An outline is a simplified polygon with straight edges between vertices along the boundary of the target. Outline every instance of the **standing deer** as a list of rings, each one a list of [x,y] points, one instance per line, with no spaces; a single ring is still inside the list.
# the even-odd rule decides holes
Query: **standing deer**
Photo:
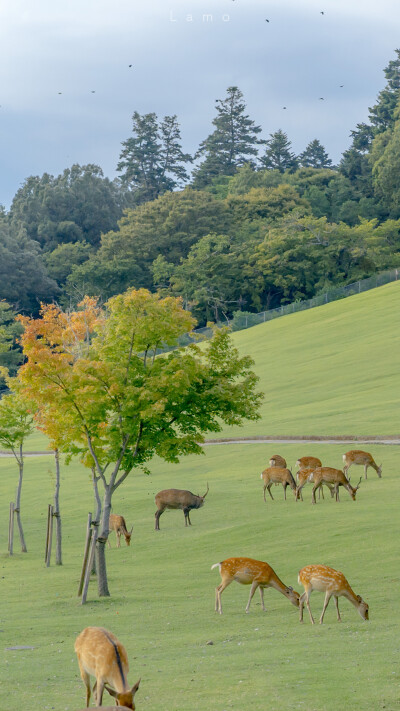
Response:
[[[272,467],[286,468],[287,466],[286,460],[281,456],[279,455],[274,455],[270,458],[269,462],[269,466]]]
[[[286,489],[288,485],[296,493],[296,484],[294,479],[290,470],[286,468],[276,467],[271,467],[266,469],[262,472],[260,477],[264,482],[264,487],[263,491],[264,497],[264,502],[266,502],[265,491],[268,490],[270,497],[274,500],[271,491],[272,484],[282,484],[284,489],[284,497],[286,501]]]
[[[305,456],[300,458],[296,461],[295,465],[299,470],[296,475],[297,480],[299,480],[299,475],[300,471],[307,469],[311,469],[313,470],[318,467],[322,467],[322,463],[320,459],[315,457],[309,456]]]
[[[356,608],[363,619],[368,621],[369,617],[369,605],[362,600],[360,595],[355,595],[343,573],[324,565],[309,565],[300,570],[298,577],[298,582],[303,585],[305,591],[300,598],[300,622],[303,622],[303,610],[305,602],[309,612],[311,623],[315,624],[311,611],[309,601],[310,594],[314,590],[325,592],[325,599],[323,608],[319,622],[322,624],[325,612],[331,597],[334,597],[337,613],[337,618],[340,623],[341,621],[338,604],[338,596],[345,596]]]
[[[296,490],[296,501],[300,499],[303,501],[302,490],[307,482],[314,483],[314,469],[310,468],[305,469],[300,469],[297,474],[298,484]],[[334,486],[326,482],[322,482],[329,488],[332,499],[334,495]],[[318,489],[319,495],[322,495],[323,500],[324,498],[323,485]]]
[[[339,487],[343,486],[348,492],[354,502],[356,499],[356,494],[361,482],[361,477],[356,487],[352,487],[349,481],[342,470],[328,467],[319,467],[314,470],[313,474],[314,486],[312,492],[312,503],[316,504],[315,494],[316,490],[324,484],[329,484],[333,485],[336,501],[339,502]]]
[[[115,531],[117,540],[117,547],[120,547],[120,541],[121,535],[124,535],[127,546],[130,546],[131,537],[133,529],[133,526],[128,533],[125,520],[123,516],[114,514],[110,514],[109,519],[109,525],[110,531],[113,530]],[[110,541],[108,537],[108,544],[110,548],[111,546]]]
[[[209,490],[208,482],[207,485],[207,490],[203,496],[195,495],[188,490],[170,489],[163,490],[156,494],[155,499],[157,510],[155,513],[155,530],[160,530],[159,519],[163,512],[167,509],[179,509],[183,510],[185,518],[185,526],[191,525],[190,517],[189,514],[190,510],[201,508],[204,504],[204,500]]]
[[[376,471],[379,478],[381,478],[382,474],[382,464],[379,466],[376,464],[371,454],[360,450],[352,450],[343,455],[344,468],[344,472],[347,477],[348,470],[352,464],[360,465],[364,465],[364,471],[365,479],[367,479],[367,471],[368,467],[372,467]]]
[[[135,710],[134,697],[139,687],[140,678],[131,689],[127,680],[129,665],[125,648],[118,640],[114,634],[101,627],[87,627],[80,633],[75,642],[75,651],[77,655],[81,677],[86,687],[86,706],[89,706],[91,693],[90,682],[90,674],[96,678],[93,690],[98,706],[102,706],[102,700],[104,689],[115,698],[118,706],[124,706],[130,709]]]
[[[228,585],[235,580],[240,584],[251,585],[250,596],[245,611],[248,613],[253,596],[258,586],[260,591],[262,610],[266,611],[264,603],[264,588],[273,587],[287,597],[294,606],[299,607],[299,594],[290,587],[286,586],[278,577],[274,571],[266,562],[260,561],[245,557],[233,557],[211,566],[211,569],[219,567],[221,578],[221,583],[216,588],[215,611],[222,615],[221,594]]]

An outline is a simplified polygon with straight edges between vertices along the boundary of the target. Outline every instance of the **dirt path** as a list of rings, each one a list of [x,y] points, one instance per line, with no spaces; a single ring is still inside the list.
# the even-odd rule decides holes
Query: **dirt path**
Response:
[[[400,445],[400,435],[376,436],[366,436],[340,435],[335,437],[327,436],[314,436],[258,436],[250,437],[222,438],[205,441],[203,446],[210,446],[236,444],[260,444],[264,443],[287,444],[299,442],[306,444],[316,443],[329,444],[348,444],[355,443],[359,444],[390,445]],[[35,456],[52,455],[55,453],[49,449],[44,451],[30,452],[25,452],[23,456]],[[4,451],[0,451],[0,457],[13,457],[11,453]]]

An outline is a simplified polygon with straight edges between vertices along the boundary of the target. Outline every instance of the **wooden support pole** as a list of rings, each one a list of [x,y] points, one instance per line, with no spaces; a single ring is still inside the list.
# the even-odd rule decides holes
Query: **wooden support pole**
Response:
[[[52,505],[49,503],[48,508],[47,529],[46,542],[45,561],[46,567],[50,567],[51,553],[52,545],[53,523],[53,514],[54,510]]]
[[[85,604],[87,596],[88,589],[93,563],[95,553],[98,531],[97,526],[93,528],[92,533],[90,548],[86,569],[84,584],[82,593],[82,597],[81,604]]]
[[[80,579],[78,593],[78,597],[81,596],[83,588],[88,559],[91,539],[92,535],[92,529],[91,525],[92,521],[92,514],[91,511],[88,515],[87,527],[85,545],[83,561]]]
[[[10,502],[9,520],[8,543],[8,550],[10,555],[13,555],[13,548],[14,526],[14,509],[15,505],[14,502]]]

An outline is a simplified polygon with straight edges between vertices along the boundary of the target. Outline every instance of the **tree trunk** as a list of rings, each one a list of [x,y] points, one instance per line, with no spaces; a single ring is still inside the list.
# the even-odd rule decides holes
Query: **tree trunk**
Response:
[[[22,552],[27,552],[27,549],[25,541],[20,512],[20,506],[22,485],[23,475],[23,460],[22,447],[21,445],[18,462],[19,468],[19,478],[17,490],[16,495],[16,503],[15,510],[19,532]]]
[[[108,585],[106,565],[106,548],[105,548],[109,532],[109,519],[111,508],[112,485],[108,485],[105,489],[103,511],[101,521],[99,528],[99,534],[96,545],[96,555],[98,582],[98,591],[99,597],[106,596],[110,596]]]
[[[55,449],[56,482],[55,486],[54,497],[54,514],[56,521],[56,565],[62,565],[62,528],[60,511],[59,504],[60,478],[60,470],[59,453],[58,449]]]

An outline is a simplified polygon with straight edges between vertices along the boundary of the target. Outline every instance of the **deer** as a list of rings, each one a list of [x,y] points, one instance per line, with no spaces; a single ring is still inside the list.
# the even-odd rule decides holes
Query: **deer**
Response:
[[[296,484],[294,479],[290,470],[286,468],[276,467],[271,467],[266,469],[262,472],[260,477],[264,482],[264,502],[266,502],[265,491],[267,489],[272,500],[274,500],[271,491],[272,484],[282,484],[284,491],[284,497],[286,501],[286,489],[288,485],[296,494]]]
[[[298,471],[296,475],[297,480],[299,480],[299,475],[300,471],[307,469],[314,469],[323,465],[320,459],[315,457],[309,456],[305,456],[300,458],[296,461],[295,466],[298,467]]]
[[[298,484],[296,490],[296,501],[300,499],[303,501],[302,490],[306,483],[309,482],[314,483],[314,479],[313,475],[315,470],[311,468],[305,469],[300,469],[297,474],[298,474]],[[334,495],[334,487],[330,484],[326,482],[322,482],[329,488],[332,499]],[[323,500],[324,498],[323,485],[318,489],[319,495],[322,495]]]
[[[307,607],[310,617],[311,623],[315,624],[311,611],[309,601],[310,594],[314,590],[325,592],[325,597],[324,604],[319,623],[322,624],[326,609],[330,599],[333,595],[335,602],[338,623],[342,621],[340,615],[338,603],[338,598],[341,596],[346,597],[354,606],[364,620],[369,620],[369,605],[359,596],[354,593],[343,573],[324,565],[308,565],[300,570],[298,576],[298,581],[304,588],[305,592],[301,595],[299,603],[300,611],[300,622],[303,623],[303,615],[304,601]]]
[[[367,478],[367,471],[368,467],[372,467],[376,471],[379,478],[383,477],[382,476],[382,464],[379,466],[376,464],[371,454],[367,452],[360,450],[352,450],[343,455],[344,468],[343,469],[346,477],[349,469],[352,464],[360,465],[364,465],[364,474],[366,480]]]
[[[124,706],[131,710],[135,709],[134,697],[140,685],[140,679],[130,688],[127,679],[129,665],[126,650],[113,633],[101,627],[87,627],[77,637],[75,643],[75,651],[77,655],[81,677],[86,687],[86,704],[88,708],[91,696],[90,675],[96,678],[93,690],[97,704],[101,708],[104,689],[116,699],[117,706]]]
[[[114,514],[110,514],[109,523],[110,533],[112,529],[115,531],[117,540],[117,548],[121,547],[120,546],[120,541],[121,535],[124,535],[127,546],[130,546],[131,537],[133,529],[133,525],[130,531],[127,530],[126,523],[124,517],[120,515]],[[111,549],[110,540],[108,538],[108,544]]]
[[[251,585],[249,598],[245,611],[248,614],[251,601],[257,588],[260,590],[262,610],[266,611],[264,603],[264,589],[270,587],[274,588],[287,597],[294,606],[299,607],[299,594],[291,587],[284,584],[278,577],[268,563],[246,557],[233,557],[212,565],[211,569],[219,567],[221,578],[221,582],[216,588],[215,611],[222,615],[221,596],[226,587],[235,580],[239,583],[245,585]]]
[[[316,490],[324,484],[329,484],[333,485],[336,501],[339,502],[339,487],[343,486],[348,492],[354,502],[356,499],[356,493],[360,485],[362,479],[361,477],[356,487],[352,487],[349,481],[343,471],[329,467],[319,467],[314,470],[313,475],[314,486],[312,492],[312,503],[316,504],[315,494]]]
[[[160,530],[159,519],[163,512],[167,509],[179,509],[183,510],[185,519],[185,526],[192,525],[191,523],[189,514],[192,509],[200,509],[204,504],[204,500],[209,491],[209,487],[207,482],[207,490],[203,496],[196,495],[187,490],[173,489],[168,489],[158,492],[155,497],[155,502],[158,510],[155,513],[155,530]]]
[[[287,466],[286,460],[281,456],[279,455],[274,455],[270,458],[269,462],[269,466],[271,467],[275,467],[286,468]]]

